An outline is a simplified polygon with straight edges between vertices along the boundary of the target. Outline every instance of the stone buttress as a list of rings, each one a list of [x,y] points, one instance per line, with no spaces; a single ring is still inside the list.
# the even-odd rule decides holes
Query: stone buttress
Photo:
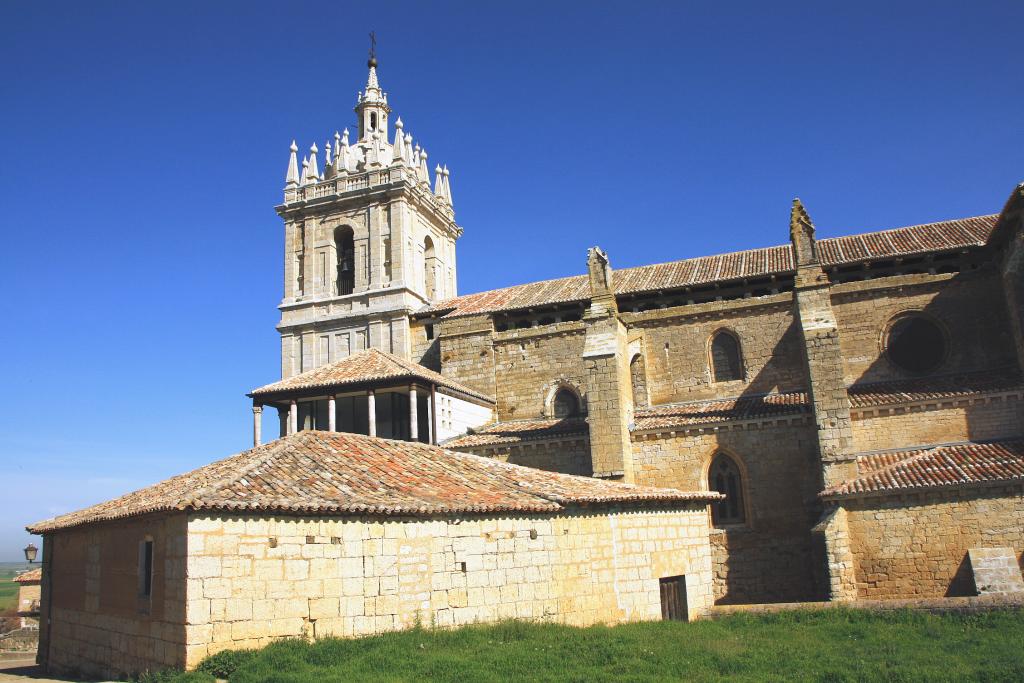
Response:
[[[608,478],[621,478],[627,482],[633,482],[632,450],[629,426],[633,420],[632,386],[629,365],[627,329],[620,319],[612,281],[612,271],[606,254],[596,246],[588,251],[588,273],[591,292],[590,306],[583,317],[586,329],[583,358],[587,389],[587,410],[590,433],[590,449],[594,476]]]

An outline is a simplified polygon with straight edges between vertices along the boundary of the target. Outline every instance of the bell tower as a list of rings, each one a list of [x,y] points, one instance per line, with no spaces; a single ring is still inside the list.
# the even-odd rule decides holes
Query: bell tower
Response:
[[[391,126],[388,96],[379,85],[376,58],[371,51],[365,90],[357,95],[358,139],[352,143],[347,129],[326,139],[323,158],[315,142],[299,163],[298,146],[292,142],[282,204],[275,209],[284,222],[284,282],[279,329],[282,347],[282,377],[288,377],[338,360],[365,348],[377,348],[405,358],[410,358],[409,316],[426,305],[456,296],[456,242],[463,230],[455,221],[448,169],[436,164],[432,179],[427,150],[408,133],[400,117]]]

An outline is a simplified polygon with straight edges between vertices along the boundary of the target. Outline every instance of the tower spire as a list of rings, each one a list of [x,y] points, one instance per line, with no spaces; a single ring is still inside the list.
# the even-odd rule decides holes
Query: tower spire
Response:
[[[387,103],[387,95],[380,88],[377,73],[376,43],[375,32],[370,32],[371,45],[367,64],[369,71],[365,91],[359,95],[355,110],[359,117],[359,142],[370,141],[374,133],[380,133],[384,140],[388,140],[388,115],[391,111]]]

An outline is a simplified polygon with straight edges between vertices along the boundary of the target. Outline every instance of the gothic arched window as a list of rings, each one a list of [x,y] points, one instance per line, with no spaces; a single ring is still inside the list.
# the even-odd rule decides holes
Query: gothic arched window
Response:
[[[437,294],[436,287],[436,258],[434,245],[431,238],[428,235],[424,240],[424,279],[425,291],[427,298],[433,300]]]
[[[742,475],[735,461],[724,453],[717,453],[712,461],[708,475],[709,488],[725,495],[725,499],[716,503],[712,504],[712,523],[716,526],[736,524],[742,524],[745,520]]]
[[[354,290],[354,236],[352,230],[346,226],[335,229],[335,245],[337,257],[337,294],[342,295],[352,294]]]
[[[713,382],[719,382],[743,379],[743,370],[740,344],[738,340],[732,333],[725,330],[720,330],[713,335],[710,351],[713,378]]]
[[[572,390],[565,388],[561,388],[555,394],[552,401],[552,412],[555,418],[562,419],[579,415],[580,410],[578,397]]]

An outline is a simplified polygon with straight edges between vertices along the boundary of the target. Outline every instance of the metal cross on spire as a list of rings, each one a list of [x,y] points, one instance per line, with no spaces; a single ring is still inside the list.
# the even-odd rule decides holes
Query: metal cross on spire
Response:
[[[376,42],[375,31],[371,31],[369,34],[370,41],[369,58],[369,66],[376,66]]]

